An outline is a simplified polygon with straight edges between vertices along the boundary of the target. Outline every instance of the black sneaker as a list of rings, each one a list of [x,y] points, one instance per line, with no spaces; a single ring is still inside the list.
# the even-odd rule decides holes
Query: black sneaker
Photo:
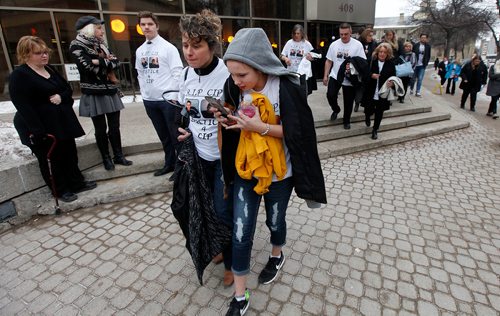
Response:
[[[258,277],[259,283],[264,284],[268,284],[275,280],[276,277],[279,271],[282,267],[285,261],[285,257],[283,253],[281,251],[281,257],[279,258],[274,258],[270,257],[268,262]]]
[[[250,295],[248,290],[246,290],[245,293],[245,300],[241,301],[237,301],[234,297],[230,303],[229,308],[226,314],[226,316],[237,316],[244,315],[247,310],[249,306],[249,299]]]

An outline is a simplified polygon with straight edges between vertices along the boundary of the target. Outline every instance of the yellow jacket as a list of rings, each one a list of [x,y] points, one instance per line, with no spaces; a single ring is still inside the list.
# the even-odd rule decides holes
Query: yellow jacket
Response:
[[[244,179],[252,179],[252,177],[258,177],[258,182],[254,189],[255,192],[260,195],[267,193],[272,182],[273,172],[279,180],[283,179],[287,171],[286,162],[282,139],[270,136],[263,136],[256,132],[242,131],[241,132],[235,160],[236,169],[240,177]],[[269,124],[277,124],[277,118],[275,114],[273,106],[266,96],[258,93],[252,93],[252,104],[258,108],[262,121]]]

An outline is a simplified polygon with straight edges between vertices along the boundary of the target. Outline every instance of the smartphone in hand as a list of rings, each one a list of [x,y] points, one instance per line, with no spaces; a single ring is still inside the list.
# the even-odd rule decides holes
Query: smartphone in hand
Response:
[[[237,123],[235,120],[228,119],[228,114],[232,114],[221,104],[221,101],[210,96],[206,96],[205,99],[209,102],[209,106],[213,106],[215,108],[220,112],[222,116],[229,120],[227,120],[226,124],[229,125],[233,125]]]
[[[227,117],[230,113],[224,107],[221,103],[221,101],[212,97],[208,96],[205,97],[205,98],[209,103],[210,106],[214,107],[220,112],[223,117],[227,118]]]

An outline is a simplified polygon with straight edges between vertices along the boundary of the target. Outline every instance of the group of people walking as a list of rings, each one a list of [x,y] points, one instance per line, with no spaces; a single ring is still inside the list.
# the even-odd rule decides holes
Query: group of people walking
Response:
[[[364,107],[366,127],[371,125],[371,115],[374,115],[374,123],[371,135],[372,139],[378,139],[378,131],[385,111],[389,109],[393,101],[397,100],[403,104],[408,87],[412,95],[416,84],[415,96],[420,97],[425,68],[430,58],[430,47],[427,42],[427,34],[421,34],[419,43],[414,45],[409,42],[398,41],[393,31],[387,31],[382,42],[378,45],[373,38],[373,30],[369,28],[363,30],[360,35],[359,40],[352,38],[352,28],[348,23],[342,23],[339,28],[340,38],[332,43],[327,52],[323,79],[323,83],[327,87],[327,99],[332,111],[330,119],[335,120],[341,111],[338,101],[339,90],[342,89],[344,107],[343,122],[344,129],[351,129],[351,117],[354,104],[354,111],[358,111],[360,105]],[[400,74],[396,73],[396,66],[406,63],[409,67],[409,71]]]
[[[249,307],[250,297],[247,282],[258,212],[263,198],[267,226],[270,232],[270,256],[258,279],[260,284],[268,284],[274,281],[286,260],[284,249],[287,237],[286,212],[293,189],[312,209],[326,203],[325,185],[317,149],[313,116],[307,101],[307,92],[296,69],[303,59],[311,61],[313,47],[307,40],[302,26],[296,25],[279,58],[275,55],[265,32],[259,28],[246,28],[238,31],[222,57],[219,52],[222,27],[221,19],[208,9],[197,14],[182,17],[179,24],[183,55],[188,67],[183,67],[179,51],[159,34],[159,21],[154,13],[147,11],[138,12],[138,23],[146,39],[136,52],[136,67],[144,106],[160,140],[165,154],[163,167],[153,173],[155,177],[176,171],[169,179],[179,185],[177,174],[187,162],[177,159],[187,139],[194,142],[194,152],[211,195],[210,204],[218,219],[231,233],[231,238],[221,251],[225,269],[222,282],[226,286],[234,285],[234,295],[226,315],[243,315]],[[79,168],[75,138],[82,136],[84,132],[73,110],[72,90],[67,81],[48,63],[50,50],[39,37],[25,36],[18,41],[17,56],[21,65],[12,73],[9,87],[12,100],[17,109],[14,122],[23,143],[29,146],[38,159],[42,175],[46,183],[51,186],[47,158],[52,134],[58,142],[52,157],[55,182],[54,194],[66,202],[75,201],[79,192],[96,188],[96,182],[85,181]],[[352,111],[364,106],[365,124],[370,127],[372,114],[374,119],[371,137],[376,140],[384,112],[390,108],[392,101],[404,102],[407,89],[419,96],[426,66],[431,56],[426,34],[422,34],[418,44],[398,41],[393,32],[387,32],[383,42],[377,45],[373,38],[373,30],[365,29],[358,40],[353,39],[351,25],[344,23],[339,28],[340,38],[332,43],[327,51],[323,82],[328,87],[327,98],[332,110],[331,121],[341,112],[337,99],[342,88],[344,103],[343,127],[349,130]],[[97,147],[105,170],[113,170],[117,164],[129,167],[133,163],[124,157],[120,132],[120,111],[125,108],[120,98],[119,82],[114,72],[119,65],[118,59],[109,49],[104,40],[103,21],[91,16],[83,16],[76,23],[77,36],[70,46],[71,55],[80,73],[81,96],[78,114],[92,119]],[[446,65],[446,76],[454,94],[456,78],[460,75],[472,100],[482,73],[477,59],[473,58],[463,69],[455,62]],[[500,66],[498,62],[491,68],[489,89],[499,101]],[[396,66],[408,62],[412,71],[403,76],[397,76]],[[496,105],[487,112],[496,116]],[[214,106],[216,100],[222,107]]]
[[[499,117],[497,113],[497,105],[500,94],[500,62],[497,60],[489,69],[479,55],[475,54],[471,58],[462,64],[458,58],[450,60],[445,56],[441,62],[437,57],[435,63],[435,67],[441,79],[441,87],[446,81],[446,94],[454,95],[456,90],[456,83],[461,79],[459,87],[463,92],[460,101],[460,108],[465,109],[466,103],[470,96],[470,111],[476,112],[476,105],[477,95],[482,88],[487,84],[486,95],[492,97],[486,115],[496,119]]]
[[[312,112],[307,103],[307,94],[298,74],[286,68],[274,53],[265,32],[257,27],[239,30],[222,58],[218,57],[222,27],[221,19],[208,9],[198,14],[182,17],[179,25],[182,39],[182,51],[188,66],[184,68],[177,48],[159,35],[159,19],[151,12],[139,12],[138,21],[146,40],[136,51],[136,67],[144,105],[163,146],[165,157],[164,166],[153,175],[160,176],[182,167],[183,162],[176,158],[188,137],[194,140],[195,151],[212,194],[213,208],[218,218],[232,233],[231,241],[222,250],[225,268],[223,282],[227,287],[234,283],[235,294],[226,315],[243,315],[248,308],[250,295],[247,289],[247,277],[250,272],[250,259],[260,202],[263,198],[271,244],[269,261],[259,276],[259,283],[273,283],[285,261],[286,227],[286,210],[293,190],[313,208],[326,203],[326,191],[316,143],[316,137]],[[23,141],[37,156],[44,179],[50,186],[46,163],[49,134],[56,136],[58,152],[53,153],[55,182],[58,186],[54,193],[64,201],[69,202],[77,198],[76,193],[96,187],[96,182],[84,180],[78,166],[75,138],[82,136],[84,132],[72,108],[72,91],[66,80],[48,63],[49,49],[41,39],[27,35],[18,42],[18,55],[21,65],[12,73],[10,87],[12,100],[17,109],[15,124]],[[92,119],[97,144],[105,170],[113,170],[115,164],[133,165],[123,154],[120,133],[120,111],[124,108],[114,70],[119,66],[118,60],[103,41],[103,21],[91,16],[84,16],[76,22],[77,36],[70,46],[70,51],[80,73],[81,96],[79,114]],[[222,100],[225,110],[210,106],[207,97]],[[295,55],[308,54],[309,46],[295,51]],[[252,112],[243,111],[243,105],[252,105]],[[111,158],[108,143],[114,153]],[[290,58],[286,64],[293,68]]]

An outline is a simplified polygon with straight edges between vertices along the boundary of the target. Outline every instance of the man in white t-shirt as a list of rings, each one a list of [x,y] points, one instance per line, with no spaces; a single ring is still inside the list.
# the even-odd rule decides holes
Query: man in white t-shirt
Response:
[[[160,176],[173,171],[176,158],[176,148],[178,144],[177,135],[177,126],[175,119],[177,108],[167,103],[163,97],[164,92],[171,91],[164,96],[169,100],[177,100],[177,96],[179,88],[179,81],[183,66],[178,49],[173,45],[164,39],[158,34],[159,26],[159,20],[154,14],[148,11],[142,11],[138,13],[139,23],[146,40],[136,51],[136,67],[140,89],[145,109],[161,141],[165,155],[164,167],[154,172],[154,176]]]
[[[340,38],[332,43],[329,48],[326,57],[324,70],[323,85],[328,86],[327,93],[327,98],[330,106],[333,112],[330,119],[334,121],[341,110],[338,104],[338,93],[341,87],[343,92],[344,108],[343,123],[345,129],[350,129],[350,118],[352,113],[355,96],[355,89],[349,80],[348,76],[344,76],[343,82],[339,82],[337,78],[340,67],[347,57],[355,57],[357,56],[366,59],[366,55],[363,46],[358,40],[351,38],[352,30],[351,26],[347,23],[342,23],[339,28]],[[349,62],[345,68],[346,72],[350,71]]]

